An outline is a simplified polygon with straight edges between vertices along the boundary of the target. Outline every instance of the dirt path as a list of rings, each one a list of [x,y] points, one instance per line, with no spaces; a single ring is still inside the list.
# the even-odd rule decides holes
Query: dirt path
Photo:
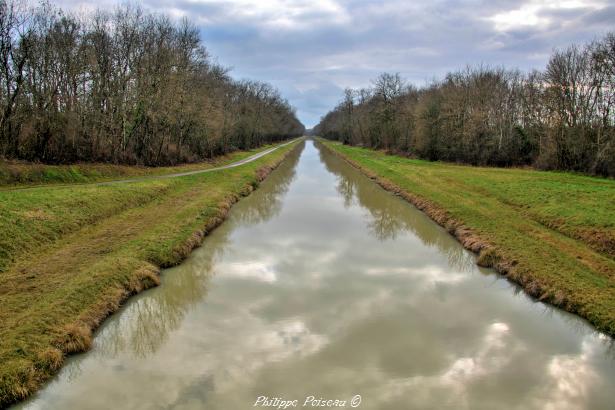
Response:
[[[223,170],[240,166],[254,161],[278,149],[296,141],[296,139],[294,139],[285,143],[255,154],[251,156],[227,165],[211,168],[176,173],[168,174],[143,176],[125,179],[97,182],[73,184],[41,185],[26,187],[20,187],[2,188],[0,191],[32,190],[42,188],[57,188],[78,185],[87,185],[98,186],[125,183],[138,182],[155,179],[173,178]]]

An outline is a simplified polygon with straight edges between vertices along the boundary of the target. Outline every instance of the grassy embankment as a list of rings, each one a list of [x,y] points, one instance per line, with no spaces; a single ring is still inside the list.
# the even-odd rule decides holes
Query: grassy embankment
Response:
[[[371,177],[387,189],[397,193],[424,211],[433,219],[458,238],[465,247],[479,254],[478,263],[495,269],[521,285],[531,295],[584,317],[598,329],[615,336],[615,181],[565,173],[545,172],[530,170],[475,167],[408,159],[362,148],[345,146],[338,143],[322,140],[323,144]]]
[[[204,235],[223,220],[231,205],[241,196],[250,192],[298,143],[292,143],[254,161],[235,168],[176,178],[156,179],[123,184],[58,186],[40,187],[34,189],[0,191],[0,407],[25,397],[36,389],[60,367],[66,354],[87,350],[91,341],[92,330],[128,296],[157,284],[159,268],[177,264],[196,246],[200,244]],[[236,153],[215,165],[223,165],[245,157],[255,152]]]
[[[271,144],[249,151],[238,151],[203,162],[193,163],[167,167],[152,167],[119,165],[100,163],[80,163],[69,165],[51,165],[31,163],[19,161],[6,161],[0,160],[0,189],[13,188],[51,184],[66,184],[100,182],[125,178],[139,177],[184,172],[209,168],[233,161],[240,160],[257,152],[273,147],[276,144]]]

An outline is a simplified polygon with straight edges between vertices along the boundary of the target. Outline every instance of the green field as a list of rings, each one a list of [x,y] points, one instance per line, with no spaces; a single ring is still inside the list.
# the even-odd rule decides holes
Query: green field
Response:
[[[615,335],[615,181],[567,173],[545,172],[532,170],[474,167],[409,159],[363,148],[346,146],[335,142],[319,140],[326,146],[374,178],[386,188],[397,192],[423,210],[452,233],[468,248],[480,253],[478,261],[485,266],[492,266],[525,288],[531,295],[584,317],[599,329],[611,335]]]
[[[31,189],[0,190],[0,364],[0,407],[27,396],[60,367],[66,354],[86,350],[89,346],[93,329],[129,295],[158,284],[158,268],[178,264],[202,239],[203,235],[222,221],[232,203],[247,193],[298,144],[293,142],[255,161],[234,168],[189,176],[107,185],[44,186]],[[214,165],[222,165],[250,156],[253,152],[238,153],[216,161]],[[185,166],[166,171],[186,171]]]

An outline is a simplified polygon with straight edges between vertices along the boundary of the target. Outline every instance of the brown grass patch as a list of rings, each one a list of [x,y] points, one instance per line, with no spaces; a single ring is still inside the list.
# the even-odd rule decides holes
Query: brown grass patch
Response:
[[[39,365],[46,369],[50,371],[54,371],[60,368],[62,364],[64,359],[64,355],[62,351],[56,348],[50,347],[38,353],[37,357]]]
[[[492,247],[485,247],[480,250],[479,255],[477,260],[477,264],[482,267],[494,267],[500,262],[501,258],[497,253],[496,249]]]
[[[63,326],[60,331],[60,335],[55,343],[59,350],[68,354],[87,351],[91,347],[92,339],[92,330],[87,324],[80,322],[69,324]]]
[[[37,220],[51,220],[52,216],[43,210],[39,209],[34,209],[36,210],[30,210],[19,212],[19,216],[20,215],[28,219]]]

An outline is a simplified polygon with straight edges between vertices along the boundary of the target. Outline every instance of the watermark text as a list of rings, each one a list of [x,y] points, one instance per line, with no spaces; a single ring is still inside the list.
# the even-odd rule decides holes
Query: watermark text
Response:
[[[292,408],[304,407],[337,408],[356,408],[360,406],[362,399],[361,395],[355,395],[348,399],[334,398],[326,398],[309,395],[302,399],[289,399],[280,397],[258,396],[252,407],[263,407],[282,410]]]

